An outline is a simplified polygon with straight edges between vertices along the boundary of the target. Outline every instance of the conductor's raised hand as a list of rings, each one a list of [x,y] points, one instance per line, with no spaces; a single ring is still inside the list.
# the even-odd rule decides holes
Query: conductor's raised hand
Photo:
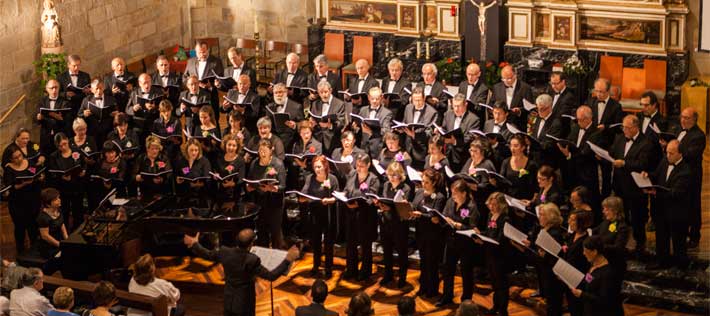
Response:
[[[295,245],[294,245],[290,247],[286,256],[286,260],[290,262],[292,262],[299,258],[300,254],[299,248]]]

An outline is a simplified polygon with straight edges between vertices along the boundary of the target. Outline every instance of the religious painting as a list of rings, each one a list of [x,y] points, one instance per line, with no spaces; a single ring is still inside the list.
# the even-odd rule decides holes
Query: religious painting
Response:
[[[329,0],[327,4],[327,10],[328,24],[340,26],[353,26],[360,29],[391,29],[393,30],[397,28],[397,5],[396,0],[384,1],[338,0]]]
[[[540,13],[535,13],[535,38],[538,40],[550,40],[550,14]]]
[[[571,40],[572,29],[571,26],[571,17],[559,16],[554,16],[554,41],[565,41],[570,42]]]
[[[415,6],[407,6],[403,5],[399,7],[400,30],[417,30],[417,11],[416,13],[417,7]]]
[[[624,43],[638,44],[661,45],[662,39],[662,21],[644,20],[636,20],[620,18],[601,17],[591,16],[580,16],[580,40],[589,40]]]
[[[425,10],[424,19],[424,29],[427,30],[434,32],[438,31],[438,17],[437,8],[434,6],[426,6]]]

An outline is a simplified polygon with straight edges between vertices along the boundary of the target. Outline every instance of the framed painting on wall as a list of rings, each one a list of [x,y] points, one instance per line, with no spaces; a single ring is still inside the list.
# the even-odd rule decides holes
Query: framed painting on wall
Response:
[[[367,30],[387,30],[396,31],[398,26],[397,4],[396,0],[365,1],[359,0],[326,0],[326,9],[327,25],[346,29]]]
[[[537,12],[535,14],[535,22],[534,26],[535,30],[534,36],[537,41],[548,41],[551,39],[550,28],[550,14]]]
[[[609,50],[623,52],[632,52],[636,53],[641,52],[665,54],[666,38],[666,23],[664,18],[653,19],[642,16],[637,17],[628,15],[620,16],[608,16],[592,15],[581,15],[578,20],[579,26],[579,39],[578,44],[585,48]]]
[[[554,23],[553,27],[554,31],[554,41],[559,42],[571,42],[573,29],[572,28],[571,17],[565,16],[554,16]]]
[[[438,28],[438,16],[437,7],[433,6],[427,6],[425,7],[424,16],[424,30],[427,30],[433,33],[437,32]]]

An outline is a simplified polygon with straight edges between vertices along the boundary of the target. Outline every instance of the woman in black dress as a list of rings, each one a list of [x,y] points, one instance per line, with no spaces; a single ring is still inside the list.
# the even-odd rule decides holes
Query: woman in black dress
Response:
[[[48,188],[41,191],[40,199],[42,204],[42,210],[39,214],[36,219],[39,230],[40,238],[36,244],[38,250],[41,257],[47,260],[42,269],[45,274],[50,275],[57,271],[61,268],[60,258],[55,257],[60,250],[60,241],[67,239],[68,235],[61,210],[62,206],[62,202],[59,191],[53,188]]]
[[[176,184],[175,189],[178,196],[185,206],[192,209],[193,214],[201,216],[207,215],[207,211],[210,207],[212,201],[208,199],[207,188],[207,181],[212,177],[209,173],[212,169],[209,160],[203,156],[201,143],[196,139],[190,138],[183,144],[182,155],[175,164],[174,168],[174,172]]]
[[[24,157],[34,166],[40,167],[44,166],[45,161],[46,157],[41,154],[40,147],[38,144],[34,143],[30,140],[31,136],[30,131],[25,128],[20,128],[13,138],[13,144],[19,147]],[[12,153],[8,151],[9,145],[4,151],[2,157],[2,165],[5,166],[11,159]]]
[[[129,171],[133,169],[135,159],[140,149],[140,140],[137,134],[133,129],[129,129],[128,116],[124,113],[118,113],[114,118],[114,130],[108,135],[107,139],[115,143],[121,155],[121,158],[125,163]],[[129,196],[137,196],[137,187],[134,179],[126,178],[125,187]]]
[[[487,198],[493,191],[494,187],[490,180],[494,176],[489,176],[485,169],[489,172],[497,172],[494,164],[490,159],[486,158],[489,151],[490,153],[488,142],[483,138],[476,138],[470,144],[469,149],[470,159],[468,159],[462,168],[460,173],[470,175],[479,182],[476,184],[468,184],[473,191],[474,200],[478,209],[480,215],[482,219],[487,218],[489,213],[486,203]],[[485,221],[478,221],[479,229],[485,228]]]
[[[578,186],[573,188],[570,194],[569,199],[569,213],[579,210],[590,212],[593,215],[594,225],[601,223],[602,219],[602,213],[600,209],[592,207],[592,200],[590,199],[591,195],[589,189],[584,186]]]
[[[584,255],[591,265],[582,282],[576,289],[571,289],[573,295],[581,299],[583,306],[583,315],[588,316],[604,315],[615,316],[624,315],[624,312],[621,297],[622,275],[615,270],[604,254],[605,250],[603,238],[600,236],[594,236],[587,239],[584,243]]]
[[[252,201],[261,207],[261,209],[256,223],[258,232],[257,244],[261,246],[276,248],[285,248],[282,228],[283,212],[283,202],[286,179],[286,170],[284,166],[283,161],[274,155],[274,148],[272,142],[267,138],[259,140],[258,149],[258,157],[252,161],[248,173],[247,179],[254,180],[272,179],[278,182],[273,182],[247,183],[246,190]]]
[[[436,189],[442,187],[443,178],[440,172],[430,168],[423,171],[421,175],[422,181],[422,187],[416,190],[412,203],[413,211],[413,217],[415,220],[417,246],[419,250],[421,271],[420,280],[420,288],[416,295],[432,298],[439,295],[438,289],[440,280],[439,273],[439,266],[442,261],[445,241],[445,232],[443,228],[443,220],[433,212],[428,211],[426,208],[442,211],[446,202],[446,195]]]
[[[583,255],[583,242],[589,238],[588,230],[591,226],[593,222],[593,217],[590,211],[576,210],[571,213],[568,220],[570,233],[562,247],[561,257],[571,265],[580,271],[588,271],[590,267],[589,263]],[[569,313],[573,316],[583,316],[583,306],[581,300],[572,294],[571,290],[567,289],[566,294]]]
[[[383,248],[384,266],[385,272],[380,284],[385,285],[393,280],[394,257],[393,254],[396,249],[398,256],[397,264],[399,268],[398,281],[398,288],[406,287],[406,278],[408,267],[408,245],[409,223],[406,219],[401,219],[393,205],[375,199],[375,204],[382,212],[380,227],[380,236]],[[381,197],[391,199],[393,199],[399,190],[404,200],[410,201],[413,193],[409,185],[405,182],[406,178],[406,174],[403,166],[397,162],[391,162],[386,171],[387,180],[383,186]]]
[[[605,256],[613,268],[621,275],[626,272],[627,246],[631,232],[631,227],[626,224],[622,198],[615,196],[610,196],[602,201],[602,211],[604,219],[593,231],[593,236],[599,236],[604,244],[605,252]]]
[[[346,251],[347,255],[346,262],[346,270],[343,274],[343,279],[351,279],[357,277],[357,281],[363,281],[369,278],[372,273],[372,244],[376,237],[377,217],[377,211],[375,206],[368,201],[362,200],[346,203],[345,204],[346,238]],[[365,197],[366,193],[377,194],[380,190],[380,182],[377,176],[370,172],[371,162],[369,155],[362,153],[355,158],[356,164],[355,170],[351,171],[344,188],[345,195],[349,198],[360,197]],[[362,256],[361,260],[358,255],[358,245],[362,250]],[[362,261],[362,266],[358,270],[358,263]]]
[[[83,118],[76,118],[73,123],[72,126],[74,132],[74,136],[70,140],[70,146],[74,152],[76,151],[82,154],[85,163],[87,167],[93,167],[98,159],[98,155],[101,153],[100,148],[98,148],[92,136],[87,135],[87,125]]]
[[[97,205],[111,190],[116,189],[119,196],[126,196],[124,182],[130,171],[127,167],[126,163],[122,158],[117,144],[112,141],[106,141],[103,145],[101,158],[96,164],[91,172],[91,190],[89,190],[89,208],[92,212],[98,205]]]
[[[23,253],[25,241],[25,233],[27,233],[30,243],[34,244],[38,234],[37,226],[35,221],[40,209],[39,199],[41,184],[45,174],[36,175],[41,171],[40,167],[34,165],[26,158],[20,147],[13,143],[8,146],[5,151],[7,153],[9,162],[4,167],[4,172],[3,183],[12,186],[7,193],[8,208],[14,225],[14,236],[17,254]],[[18,177],[33,177],[23,179]]]
[[[542,165],[537,172],[537,179],[539,191],[534,196],[532,200],[523,200],[530,210],[534,211],[536,206],[547,203],[552,203],[556,205],[564,205],[564,198],[558,185],[554,169],[547,165]]]
[[[472,192],[464,180],[458,179],[452,183],[450,189],[451,197],[447,200],[443,213],[446,218],[447,227],[446,254],[443,267],[444,291],[441,299],[437,302],[437,306],[452,304],[454,284],[454,279],[458,262],[461,261],[461,269],[463,288],[461,296],[461,302],[472,299],[474,287],[474,259],[482,255],[481,249],[467,236],[455,233],[459,230],[469,230],[479,226],[480,215],[474,202]]]
[[[244,144],[251,139],[251,135],[249,131],[244,127],[244,116],[241,112],[237,111],[231,111],[228,115],[228,125],[222,132],[223,137],[232,134]],[[243,146],[239,147],[243,150]],[[239,153],[243,156],[243,153]]]
[[[444,138],[437,134],[431,136],[428,143],[428,153],[424,160],[424,169],[432,168],[442,174],[442,176],[446,176],[445,168],[450,165],[447,157],[444,151]],[[445,187],[437,189],[442,192],[446,192],[448,188]],[[449,185],[444,181],[443,186]]]
[[[408,152],[401,147],[400,142],[400,136],[393,132],[387,132],[384,136],[385,147],[380,152],[378,158],[380,164],[385,170],[391,162],[396,161],[400,163],[405,167],[411,165],[412,159]]]
[[[291,153],[295,155],[304,155],[303,159],[290,156],[286,160],[292,162],[288,164],[288,173],[287,180],[290,187],[302,187],[305,182],[305,177],[313,172],[309,169],[312,158],[318,155],[322,154],[322,144],[317,140],[312,137],[313,131],[310,121],[304,120],[297,124],[297,131],[299,134],[299,139],[293,142]]]
[[[212,166],[216,185],[215,196],[216,209],[224,211],[227,210],[236,210],[235,206],[237,206],[241,199],[241,195],[243,191],[243,178],[246,174],[246,169],[244,161],[240,153],[242,149],[242,139],[235,134],[227,134],[222,140],[221,144],[223,153]],[[223,178],[219,180],[216,176]]]
[[[169,100],[163,100],[158,104],[159,116],[153,123],[151,132],[161,138],[161,143],[164,149],[164,152],[171,163],[174,163],[180,154],[180,146],[182,143],[182,125],[180,119],[173,115],[173,106]]]
[[[205,105],[199,109],[199,119],[201,124],[196,127],[193,135],[206,138],[201,142],[203,155],[205,155],[210,162],[213,163],[217,160],[219,148],[219,139],[221,139],[221,133],[218,126],[218,122],[215,121],[215,116],[214,111],[211,106]]]
[[[512,183],[506,188],[503,187],[493,179],[492,183],[500,190],[504,191],[509,195],[518,199],[532,199],[535,193],[537,169],[538,168],[534,161],[527,156],[527,146],[525,136],[516,133],[510,140],[511,157],[506,158],[503,162],[501,166],[500,174]]]
[[[83,191],[82,180],[86,174],[83,156],[77,151],[72,150],[70,146],[68,137],[64,134],[60,132],[54,136],[55,146],[57,150],[49,156],[48,169],[50,176],[50,182],[51,186],[57,188],[64,199],[61,208],[62,216],[66,223],[71,228],[77,227],[84,221]],[[71,216],[71,222],[69,222],[69,216]]]
[[[329,280],[332,276],[334,241],[336,229],[335,204],[336,200],[331,193],[339,190],[337,179],[330,171],[329,163],[324,156],[320,155],[313,159],[312,166],[314,173],[307,176],[301,192],[314,197],[320,198],[322,200],[312,200],[305,197],[299,196],[299,203],[305,203],[309,211],[308,220],[309,236],[314,258],[313,265],[311,272],[311,276],[318,276],[321,260],[321,255],[325,253],[325,278]],[[301,121],[309,123],[309,121]]]
[[[160,139],[156,136],[152,135],[147,137],[145,142],[146,152],[137,157],[135,162],[132,174],[135,181],[138,185],[143,200],[150,201],[157,196],[171,193],[172,188],[170,178],[172,171],[172,165],[169,158],[163,152],[163,146]]]
[[[497,192],[493,192],[486,201],[490,213],[487,220],[485,229],[481,231],[482,234],[498,242],[498,246],[478,239],[473,240],[484,247],[484,256],[492,287],[494,292],[493,297],[493,307],[485,314],[492,314],[508,316],[509,289],[510,285],[509,280],[509,261],[510,243],[503,234],[504,226],[508,221],[508,206],[503,193]]]
[[[356,165],[355,157],[364,152],[363,150],[356,146],[356,138],[353,132],[348,130],[342,132],[341,137],[341,146],[334,149],[331,155],[332,160],[350,162],[350,168],[343,168],[348,172],[341,172],[340,169],[334,173],[338,178],[342,187],[344,187],[347,179],[346,178],[350,172],[355,169]]]

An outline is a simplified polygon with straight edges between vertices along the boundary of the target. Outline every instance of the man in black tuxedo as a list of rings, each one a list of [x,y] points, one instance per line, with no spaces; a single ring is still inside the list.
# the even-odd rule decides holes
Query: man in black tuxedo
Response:
[[[657,263],[653,268],[667,269],[674,265],[685,268],[688,262],[686,241],[688,234],[688,226],[691,208],[691,201],[690,197],[692,190],[691,183],[693,178],[690,166],[684,158],[679,149],[679,140],[671,140],[666,147],[666,158],[661,161],[653,173],[644,173],[644,177],[650,177],[653,184],[665,187],[668,191],[661,189],[644,190],[644,192],[657,196],[653,201],[657,204],[658,211],[656,225],[656,245]],[[673,246],[673,256],[669,255],[671,242]]]
[[[91,93],[91,86],[90,88],[91,79],[89,74],[79,70],[81,63],[80,55],[68,55],[67,70],[56,77],[59,83],[59,92],[62,97],[69,102],[74,114],[78,111],[82,101],[85,96]],[[69,85],[80,89],[68,89]]]
[[[271,281],[275,281],[280,276],[288,271],[290,264],[298,258],[300,250],[294,245],[289,249],[285,259],[276,267],[270,271],[261,264],[261,259],[256,255],[250,252],[256,238],[254,231],[248,228],[238,232],[238,248],[221,247],[214,250],[207,250],[198,243],[199,233],[195,236],[184,235],[184,243],[192,252],[198,256],[214,262],[218,262],[223,265],[225,276],[224,301],[224,316],[255,316],[255,282],[257,277]]]
[[[498,101],[504,102],[508,108],[508,112],[514,116],[510,120],[522,130],[527,130],[527,113],[524,109],[523,104],[523,100],[526,100],[531,103],[534,101],[531,87],[526,83],[518,80],[514,70],[511,65],[506,65],[501,71],[501,82],[495,84],[493,88],[493,93],[489,104],[494,104]]]
[[[243,58],[242,52],[238,49],[234,47],[230,47],[227,52],[229,61],[230,61],[231,65],[224,69],[223,77],[231,77],[236,82],[242,74],[249,75],[250,81],[256,85],[257,81],[256,76],[256,72],[247,65]],[[219,80],[215,80],[215,87],[222,91],[228,91],[231,87],[223,86]],[[221,73],[217,73],[218,75]]]
[[[300,62],[300,58],[298,54],[291,52],[286,57],[286,68],[276,73],[271,85],[268,87],[269,91],[273,93],[273,86],[279,83],[283,83],[288,87],[307,87],[308,75],[306,72],[299,68]],[[287,97],[302,104],[305,94],[302,94],[300,90],[289,88]]]
[[[296,131],[297,123],[304,119],[304,115],[303,108],[301,104],[292,100],[287,97],[287,88],[285,84],[281,83],[277,83],[273,88],[274,98],[274,102],[267,106],[267,111],[272,120],[273,131],[282,141],[285,147],[286,153],[291,153],[292,145]],[[282,123],[276,120],[274,115],[270,113],[289,113],[290,119]]]
[[[473,139],[474,134],[469,132],[471,129],[480,129],[480,119],[473,113],[468,111],[465,96],[459,92],[452,100],[452,109],[446,112],[444,115],[442,126],[444,130],[449,131],[460,129],[461,133],[456,134],[456,136],[445,137],[444,141],[448,148],[447,154],[452,170],[460,170],[469,157],[468,149],[470,143]]]
[[[553,97],[552,110],[552,115],[560,120],[561,126],[562,128],[561,135],[568,135],[570,130],[571,123],[571,119],[567,117],[562,117],[562,115],[574,115],[575,112],[579,104],[573,91],[566,86],[567,75],[562,72],[552,72],[550,79],[550,85],[549,94]]]
[[[265,114],[260,104],[260,98],[256,92],[250,88],[251,82],[248,75],[244,74],[238,78],[236,86],[228,92],[226,98],[233,101],[224,100],[220,109],[221,113],[228,113],[234,110],[241,112],[245,118],[245,128],[254,135],[257,133],[256,121]]]
[[[124,109],[127,103],[129,95],[136,83],[137,79],[134,74],[126,70],[125,65],[125,61],[119,57],[115,57],[111,63],[113,72],[105,76],[104,80],[105,94],[114,97],[118,106],[122,110]]]
[[[40,124],[40,148],[43,155],[48,156],[56,150],[54,142],[54,135],[60,132],[68,134],[71,129],[71,123],[73,120],[73,115],[69,103],[65,98],[61,97],[59,92],[60,86],[58,80],[50,79],[45,86],[46,95],[41,98],[36,110],[35,123]],[[48,111],[42,114],[41,108],[54,110],[69,109],[68,111],[60,112],[56,112]]]
[[[316,279],[312,285],[310,295],[312,299],[312,303],[310,305],[297,307],[295,311],[295,316],[337,316],[337,313],[324,307],[324,303],[327,297],[328,293],[328,288],[326,282],[320,279]]]
[[[617,136],[609,152],[614,159],[613,166],[613,188],[616,195],[623,198],[625,212],[627,212],[626,217],[630,222],[633,230],[633,236],[636,241],[636,251],[640,253],[644,252],[646,241],[645,226],[648,220],[647,198],[638,187],[631,176],[631,172],[648,172],[652,170],[650,163],[653,146],[647,138],[640,131],[640,122],[635,115],[630,114],[624,117],[622,124],[623,134]]]
[[[439,114],[437,124],[441,124],[441,120],[443,119],[444,115],[449,109],[448,102],[449,104],[449,96],[443,91],[447,91],[446,87],[436,79],[438,71],[436,67],[433,63],[427,63],[422,66],[422,77],[423,81],[418,83],[416,87],[420,87],[424,90],[425,102],[435,108]]]
[[[623,112],[619,103],[610,97],[609,88],[610,90],[610,81],[603,78],[599,78],[594,83],[594,94],[597,95],[586,103],[592,109],[593,115],[593,120],[601,134],[600,135],[607,144],[612,144],[619,129],[609,127],[613,124],[622,123]],[[600,172],[602,176],[602,196],[607,196],[612,192],[611,183],[612,165],[604,160],[599,162],[600,168]]]
[[[158,105],[164,95],[161,89],[152,85],[152,79],[149,74],[143,73],[138,77],[138,87],[131,92],[125,111],[132,119],[132,123],[138,135],[142,141],[147,137],[154,122],[159,116]],[[147,100],[154,100],[152,101],[141,101],[140,98]]]
[[[333,96],[331,86],[328,81],[323,81],[318,84],[318,99],[311,103],[311,107],[310,112],[317,116],[330,117],[326,119],[316,119],[311,115],[310,119],[314,128],[314,138],[323,144],[323,153],[329,157],[335,148],[339,146],[340,132],[346,123],[345,103],[341,100]]]
[[[374,77],[369,74],[370,66],[367,60],[363,59],[359,59],[355,64],[358,77],[356,78],[350,78],[347,90],[350,94],[366,93],[373,87],[379,87],[379,82]],[[351,102],[354,109],[358,109],[362,106],[369,105],[367,98],[360,96],[353,96],[352,98],[344,94],[343,97],[344,101]]]
[[[531,154],[532,158],[539,166],[543,165],[548,165],[556,169],[559,167],[560,153],[555,141],[546,135],[550,135],[558,138],[562,138],[562,124],[559,117],[553,115],[552,105],[553,99],[550,95],[542,94],[536,98],[537,114],[532,126],[532,138],[536,139],[541,144],[539,148],[531,147]]]
[[[175,113],[178,118],[185,114],[185,128],[190,134],[194,133],[196,127],[201,125],[199,118],[199,110],[201,106],[209,104],[210,96],[208,92],[199,88],[199,79],[195,76],[190,76],[186,82],[187,90],[180,93],[180,106],[176,108]],[[190,103],[184,102],[185,100]]]
[[[648,91],[641,95],[640,104],[644,109],[636,115],[641,123],[641,131],[649,140],[654,146],[654,150],[652,154],[652,160],[651,165],[654,169],[662,159],[663,151],[659,141],[659,136],[653,129],[654,127],[664,132],[667,131],[668,125],[666,120],[659,111],[659,105],[655,93]]]
[[[322,54],[315,57],[313,61],[314,70],[315,71],[308,76],[308,87],[317,91],[319,82],[323,81],[327,81],[330,85],[332,91],[337,92],[342,90],[341,82],[340,77],[336,74],[330,71],[329,72],[328,61],[325,55]],[[314,101],[318,99],[317,93],[311,93],[308,97],[310,101]]]
[[[498,137],[487,137],[491,146],[493,152],[492,155],[492,161],[499,171],[502,161],[511,156],[510,148],[506,144],[514,134],[508,129],[507,124],[513,124],[508,121],[508,110],[506,105],[502,102],[498,102],[493,105],[492,116],[493,118],[488,120],[485,122],[483,132],[486,133],[493,133],[500,134],[505,142],[501,142]]]
[[[480,104],[487,104],[489,89],[483,80],[480,80],[481,74],[480,66],[475,63],[470,63],[466,69],[466,74],[467,80],[460,83],[459,88],[459,92],[465,95],[468,102],[468,110],[476,114],[481,119],[486,119],[486,108],[481,106]]]
[[[359,137],[360,141],[358,146],[371,156],[377,156],[382,148],[382,137],[386,132],[390,131],[392,116],[392,112],[382,105],[382,90],[378,87],[373,87],[368,92],[368,98],[370,105],[361,107],[358,114],[362,117],[368,119],[377,119],[380,123],[380,127],[371,126],[365,123],[360,125],[355,122],[351,124],[353,130]]]
[[[393,119],[399,121],[403,119],[405,105],[409,103],[410,94],[405,89],[405,88],[411,91],[411,82],[403,76],[403,63],[397,58],[393,58],[388,63],[388,69],[389,77],[382,79],[382,89],[385,94],[384,105],[393,112]],[[387,94],[397,94],[397,97],[391,97]]]
[[[160,55],[156,60],[156,72],[152,74],[152,85],[155,87],[162,88],[164,94],[176,109],[179,102],[179,95],[182,88],[182,78],[178,73],[171,71],[169,62],[166,56]]]
[[[593,120],[593,116],[591,108],[585,105],[581,105],[576,111],[576,124],[573,124],[570,132],[566,139],[575,146],[558,143],[556,144],[562,155],[561,166],[561,171],[564,184],[568,188],[573,188],[579,186],[583,186],[587,188],[590,193],[590,198],[592,209],[598,209],[601,201],[600,196],[600,190],[598,172],[598,162],[595,158],[595,154],[587,143],[588,141],[605,148],[609,145],[598,142],[600,137]],[[595,214],[595,218],[601,218],[601,214]]]
[[[684,159],[689,165],[692,173],[691,186],[691,192],[689,240],[689,248],[695,248],[698,246],[700,238],[701,218],[701,189],[703,181],[703,165],[702,167],[703,154],[706,144],[706,138],[704,132],[697,126],[698,114],[695,109],[689,107],[681,111],[679,128],[676,128],[675,133],[679,142],[679,149],[682,154]]]
[[[209,54],[209,48],[207,43],[202,41],[198,41],[195,46],[196,57],[188,59],[185,72],[182,76],[186,79],[194,75],[200,80],[199,86],[210,94],[210,103],[215,114],[215,121],[219,122],[219,107],[218,92],[213,85],[213,80],[204,80],[208,78],[214,74],[212,73],[220,74],[224,72],[222,61],[218,58]]]
[[[118,105],[116,99],[112,96],[105,93],[104,84],[99,78],[94,78],[91,83],[92,93],[85,97],[76,116],[83,118],[87,125],[87,135],[93,135],[98,147],[102,149],[103,143],[107,136],[113,129],[113,118],[119,111]]]
[[[428,142],[431,135],[431,127],[433,123],[437,121],[438,112],[432,107],[425,103],[424,93],[422,88],[418,87],[412,91],[411,103],[406,108],[404,112],[404,123],[408,124],[415,123],[422,124],[427,127],[411,128],[402,128],[399,130],[406,135],[405,142],[405,148],[412,158],[412,167],[418,170],[422,170],[425,164],[425,158],[428,152]]]

